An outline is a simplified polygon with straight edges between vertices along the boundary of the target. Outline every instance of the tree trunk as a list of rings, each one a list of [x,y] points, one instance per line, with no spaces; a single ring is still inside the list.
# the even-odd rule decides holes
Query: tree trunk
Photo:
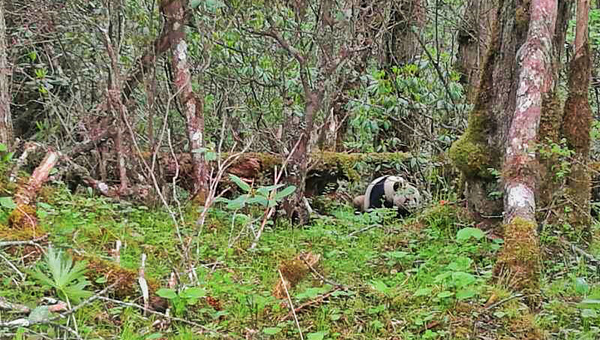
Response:
[[[12,148],[13,138],[13,130],[10,106],[11,101],[10,88],[10,81],[11,69],[7,61],[6,27],[4,17],[4,10],[3,6],[4,2],[0,0],[0,142],[7,146],[10,150]]]
[[[461,82],[466,88],[466,93],[468,98],[473,98],[478,88],[481,74],[480,72],[485,59],[484,58],[490,44],[492,36],[492,26],[496,19],[497,9],[495,1],[483,0],[469,0],[465,6],[464,19],[458,33],[458,38],[457,67],[461,74]]]
[[[399,1],[389,1],[390,10],[388,26],[384,32],[384,43],[385,49],[382,63],[385,68],[390,68],[395,65],[401,65],[411,62],[421,49],[418,41],[412,33],[413,27],[421,27],[425,24],[424,15],[424,8],[422,7],[421,0],[403,0]]]
[[[188,49],[185,37],[185,11],[187,2],[182,0],[166,0],[160,5],[167,19],[167,23],[170,34],[172,54],[172,64],[174,76],[175,89],[177,90],[178,96],[183,108],[186,119],[186,125],[193,168],[194,193],[196,196],[199,204],[203,204],[208,186],[208,175],[207,168],[202,150],[204,143],[204,119],[202,102],[197,99],[192,89],[192,83],[188,58]]]
[[[292,136],[297,136],[298,140],[291,139],[291,143],[296,144],[294,149],[292,145],[290,148],[291,155],[288,166],[288,175],[286,178],[286,184],[296,186],[295,192],[286,199],[282,206],[286,213],[287,217],[301,225],[308,223],[309,219],[309,212],[303,201],[305,196],[306,182],[311,145],[310,142],[314,124],[314,116],[320,109],[323,96],[323,90],[313,90],[309,88],[306,79],[305,69],[302,69],[302,75],[306,98],[304,122],[290,127],[298,129],[301,135],[291,133]],[[305,128],[300,128],[303,124]]]
[[[588,94],[591,72],[591,55],[588,42],[588,34],[589,12],[590,5],[589,0],[577,0],[577,18],[575,42],[575,54],[570,64],[568,87],[569,91],[564,110],[563,133],[569,146],[574,152],[573,161],[567,180],[567,198],[574,207],[568,219],[574,229],[576,239],[581,237],[589,240],[591,220],[590,210],[591,190],[591,177],[588,169],[590,146],[590,132],[592,121],[592,112],[589,103]]]
[[[519,77],[515,112],[510,127],[503,169],[505,210],[504,218],[505,228],[505,245],[496,265],[495,271],[500,277],[507,278],[519,289],[534,291],[539,287],[538,279],[540,267],[540,253],[537,234],[537,225],[535,217],[536,201],[535,197],[539,181],[538,174],[539,163],[536,157],[535,147],[538,140],[538,133],[544,97],[553,88],[553,37],[557,14],[557,0],[532,0],[529,28],[526,41],[520,49],[517,57],[519,62]]]
[[[509,125],[515,110],[517,75],[516,54],[526,36],[529,14],[528,2],[499,0],[495,22],[492,32],[492,38],[482,71],[481,78],[473,109],[469,116],[469,125],[464,134],[452,145],[449,155],[455,165],[462,173],[465,184],[465,194],[469,209],[477,218],[502,217],[503,203],[497,193],[502,191],[495,173],[499,173],[502,166]]]

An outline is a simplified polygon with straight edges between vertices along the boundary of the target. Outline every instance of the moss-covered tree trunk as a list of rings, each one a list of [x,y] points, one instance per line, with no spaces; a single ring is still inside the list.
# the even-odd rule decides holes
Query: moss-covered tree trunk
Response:
[[[490,44],[482,71],[473,109],[469,116],[469,124],[467,130],[451,147],[449,156],[462,173],[465,184],[464,193],[468,203],[469,210],[478,218],[501,217],[503,210],[503,201],[498,193],[502,192],[496,173],[500,171],[504,155],[509,125],[515,110],[517,74],[516,54],[525,39],[529,20],[529,3],[522,1],[509,1],[499,0],[495,17],[498,19],[493,26]]]
[[[515,113],[510,125],[503,170],[505,215],[504,213],[505,233],[505,245],[496,264],[496,273],[501,277],[508,277],[515,288],[527,290],[536,290],[539,284],[540,254],[536,218],[536,194],[539,183],[538,169],[539,165],[535,150],[538,139],[538,130],[542,113],[544,96],[553,88],[553,37],[557,14],[557,0],[531,0],[531,16],[526,40],[518,55],[519,71]]]
[[[590,211],[591,189],[591,176],[588,169],[590,146],[590,131],[592,120],[592,112],[589,103],[588,94],[591,72],[591,55],[588,43],[589,0],[577,0],[577,18],[575,42],[575,54],[570,64],[569,77],[569,94],[565,103],[563,128],[563,134],[567,141],[569,147],[575,151],[572,164],[567,180],[567,198],[573,208],[568,219],[575,231],[575,236],[589,238],[591,220]]]
[[[539,229],[543,229],[545,224],[550,224],[555,223],[559,210],[563,206],[555,204],[556,200],[562,196],[560,189],[563,182],[556,177],[556,168],[559,164],[559,155],[551,152],[540,153],[539,161],[540,163],[539,173],[540,181],[537,194],[538,222],[541,224]],[[548,150],[550,143],[560,144],[562,139],[561,128],[563,121],[563,111],[557,89],[559,82],[555,82],[555,87],[547,94],[543,100],[543,105],[539,131],[539,141],[541,145],[541,150]],[[551,68],[555,71],[554,78],[558,79],[563,64],[561,58],[563,54],[568,22],[570,18],[571,8],[572,1],[568,0],[558,0],[558,6],[555,33],[553,38],[554,44],[554,66]]]

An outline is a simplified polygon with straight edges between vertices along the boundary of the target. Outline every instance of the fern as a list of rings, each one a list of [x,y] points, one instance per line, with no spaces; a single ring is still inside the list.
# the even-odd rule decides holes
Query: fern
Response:
[[[71,257],[62,253],[61,251],[56,251],[50,246],[48,252],[45,258],[46,263],[51,276],[44,274],[38,266],[34,271],[30,272],[32,276],[44,285],[55,289],[59,297],[69,302],[79,303],[84,298],[91,296],[92,292],[84,290],[89,285],[89,281],[87,281],[84,275],[86,271],[86,261],[77,262],[73,266],[73,261]]]

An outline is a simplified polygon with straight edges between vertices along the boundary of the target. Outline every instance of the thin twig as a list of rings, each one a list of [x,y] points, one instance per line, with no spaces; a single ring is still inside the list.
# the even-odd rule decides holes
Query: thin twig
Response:
[[[319,296],[302,304],[291,311],[285,316],[284,317],[280,319],[280,322],[286,321],[288,319],[293,316],[293,312],[296,313],[308,306],[321,302],[326,298],[332,295],[332,294],[341,289],[338,287],[325,294]]]
[[[256,233],[255,239],[250,248],[250,249],[254,249],[256,247],[268,220],[269,220],[271,216],[275,210],[275,207],[270,207],[265,211],[262,222],[257,234]],[[274,182],[274,186],[278,184],[280,180],[284,170],[295,151],[298,146],[302,140],[304,134],[301,134],[298,140],[292,149],[283,163],[279,172],[276,171]],[[269,198],[270,200],[274,198],[275,192],[277,190],[273,190],[271,193]]]
[[[313,273],[319,277],[322,281],[332,285],[336,287],[345,289],[348,287],[346,286],[338,283],[326,278],[321,274],[304,258],[302,258],[302,260],[305,264],[311,271]]]
[[[514,299],[520,298],[524,296],[524,294],[516,294],[509,297],[499,301],[485,308],[488,310],[494,309],[494,308],[498,306]]]
[[[219,332],[210,329],[205,326],[201,325],[197,323],[176,317],[173,317],[166,314],[155,311],[151,309],[148,309],[140,305],[134,303],[126,302],[105,297],[99,297],[101,300],[125,306],[130,307],[136,308],[144,311],[148,313],[160,316],[170,320],[185,323],[192,326],[200,328],[203,331],[219,334]]]
[[[5,257],[1,254],[0,253],[0,258],[4,260],[20,277],[22,282],[23,281],[25,280],[25,275],[20,271],[19,271],[17,267],[13,264]]]
[[[302,332],[296,313],[288,290],[285,283],[285,280],[280,270],[278,268],[278,272],[283,284],[281,285],[283,286],[287,296],[290,306],[291,311],[295,320],[300,336],[301,340],[304,340]]]

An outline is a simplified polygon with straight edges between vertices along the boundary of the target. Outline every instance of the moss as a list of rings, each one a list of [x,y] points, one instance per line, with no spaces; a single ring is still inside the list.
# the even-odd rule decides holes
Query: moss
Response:
[[[539,275],[541,268],[540,258],[541,254],[537,233],[537,224],[533,221],[518,217],[515,217],[509,224],[505,225],[505,232],[504,247],[499,255],[494,271],[495,277],[499,279],[512,288],[533,293],[539,291]]]
[[[87,261],[87,276],[90,278],[91,282],[96,282],[97,279],[102,278],[106,279],[105,285],[107,286],[119,281],[113,289],[115,294],[118,298],[135,297],[139,296],[138,289],[138,273],[134,270],[123,268],[115,263],[104,260],[97,257],[87,256],[73,256],[77,260],[83,260]],[[158,282],[152,279],[146,278],[149,288],[149,294],[151,295],[157,290],[159,286]]]
[[[449,151],[449,156],[452,160],[454,165],[466,176],[471,177],[491,177],[488,169],[490,166],[491,159],[484,146],[476,142],[474,136],[468,131],[460,137],[451,147]]]
[[[34,208],[28,205],[20,205],[11,212],[8,218],[8,225],[0,225],[0,239],[11,240],[28,240],[38,238],[46,234],[44,230],[39,226],[36,211]]]
[[[488,168],[499,168],[498,163],[501,159],[502,152],[492,149],[488,142],[488,136],[495,128],[495,123],[491,118],[490,105],[491,99],[494,91],[493,86],[493,71],[496,60],[498,54],[499,46],[497,35],[493,33],[490,45],[480,77],[480,85],[478,91],[475,95],[476,98],[474,107],[469,116],[468,126],[465,132],[450,148],[448,155],[452,162],[464,175],[466,180],[469,178],[479,177],[485,179],[494,179]],[[496,23],[493,30],[495,33],[498,29],[498,23]]]
[[[519,335],[517,339],[528,340],[539,340],[546,339],[543,332],[536,326],[534,316],[530,313],[520,313],[520,317],[511,319],[507,327],[510,331],[512,333],[510,337],[504,337],[501,339],[515,339],[512,334],[517,334]]]
[[[295,259],[290,261],[285,261],[279,268],[281,272],[285,279],[286,279],[290,282],[292,287],[293,287],[301,280],[305,277],[308,272],[308,268],[302,260]]]

